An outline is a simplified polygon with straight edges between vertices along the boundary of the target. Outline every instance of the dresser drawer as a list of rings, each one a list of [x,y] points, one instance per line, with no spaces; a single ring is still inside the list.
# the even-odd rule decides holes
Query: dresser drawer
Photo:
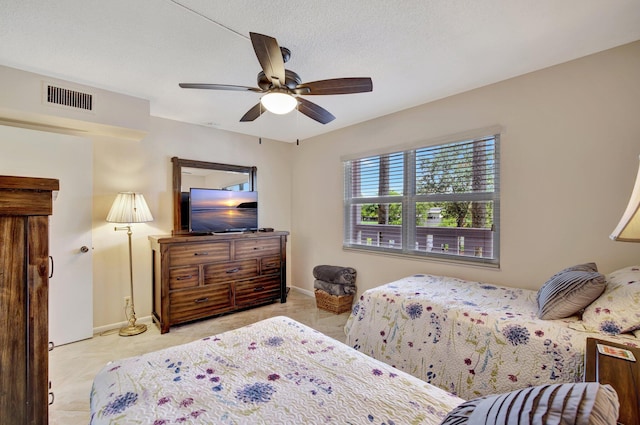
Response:
[[[224,312],[233,308],[233,303],[231,285],[221,283],[204,288],[174,291],[170,293],[170,323],[178,323],[196,319],[207,316]]]
[[[281,293],[280,289],[281,281],[279,276],[273,276],[271,277],[263,277],[236,282],[235,289],[235,302],[237,306],[256,304],[277,299],[279,298]]]
[[[189,266],[187,267],[182,267],[174,268],[170,269],[169,276],[169,290],[181,289],[198,286],[199,280],[199,266]]]
[[[169,247],[170,267],[185,265],[193,265],[219,261],[227,261],[231,259],[231,247],[230,242],[226,241],[221,242],[203,243],[177,244]]]
[[[242,279],[254,277],[258,275],[258,261],[255,259],[249,260],[209,264],[203,266],[204,285],[208,285],[223,282],[227,282]]]
[[[261,258],[261,274],[263,275],[279,273],[281,266],[281,259],[279,255],[274,255],[276,256],[272,256]]]
[[[235,259],[253,258],[271,255],[280,255],[280,238],[276,237],[277,238],[268,238],[250,239],[235,241]]]

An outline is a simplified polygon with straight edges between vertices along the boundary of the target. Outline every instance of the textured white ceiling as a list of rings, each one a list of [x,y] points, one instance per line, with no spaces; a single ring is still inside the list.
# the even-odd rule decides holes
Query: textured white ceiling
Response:
[[[132,0],[0,0],[0,64],[151,100],[151,115],[289,142],[317,135],[640,39],[640,0],[348,0]],[[282,117],[267,113],[251,123],[240,123],[239,118],[259,100],[259,93],[180,89],[178,82],[231,84],[255,87],[260,68],[248,36],[250,31],[270,35],[293,52],[286,67],[298,73],[304,81],[345,77],[372,77],[373,93],[306,97],[337,116],[333,122],[323,125],[295,112]]]

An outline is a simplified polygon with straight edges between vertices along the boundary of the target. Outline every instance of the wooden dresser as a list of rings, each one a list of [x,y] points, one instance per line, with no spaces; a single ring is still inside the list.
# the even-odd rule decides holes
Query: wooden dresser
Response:
[[[286,302],[286,244],[288,233],[276,231],[237,234],[195,236],[150,236],[153,270],[153,317],[163,333],[169,332],[170,326],[191,321],[277,301]]]
[[[39,425],[48,423],[48,287],[49,271],[48,216],[52,214],[52,191],[60,189],[58,180],[50,179],[0,176],[0,424],[18,424]]]

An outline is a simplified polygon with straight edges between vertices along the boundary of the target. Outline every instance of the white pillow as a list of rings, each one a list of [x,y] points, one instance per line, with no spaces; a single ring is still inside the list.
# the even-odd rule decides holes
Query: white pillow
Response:
[[[582,323],[586,330],[593,332],[598,332],[609,335],[616,335],[631,332],[640,328],[640,266],[631,266],[610,273],[606,278],[607,286],[603,294],[585,308],[582,318]]]

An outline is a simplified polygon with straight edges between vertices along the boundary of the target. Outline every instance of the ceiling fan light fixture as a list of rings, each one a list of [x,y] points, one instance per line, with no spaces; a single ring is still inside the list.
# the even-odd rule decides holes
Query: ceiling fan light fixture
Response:
[[[281,115],[286,114],[290,112],[295,109],[297,105],[297,101],[295,97],[287,93],[278,91],[274,91],[264,95],[260,100],[265,109],[272,113]]]
[[[371,92],[373,88],[371,77],[361,77],[334,78],[303,83],[299,75],[291,70],[285,69],[284,64],[290,56],[290,51],[280,46],[275,38],[266,35],[250,32],[250,37],[254,51],[262,69],[257,76],[257,88],[253,87],[222,84],[192,83],[179,83],[180,87],[188,89],[226,90],[233,91],[248,91],[264,94],[258,103],[253,106],[240,118],[240,122],[251,122],[257,119],[266,111],[283,115],[297,109],[299,113],[323,125],[333,121],[335,117],[327,110],[303,97],[307,95],[336,95]]]

